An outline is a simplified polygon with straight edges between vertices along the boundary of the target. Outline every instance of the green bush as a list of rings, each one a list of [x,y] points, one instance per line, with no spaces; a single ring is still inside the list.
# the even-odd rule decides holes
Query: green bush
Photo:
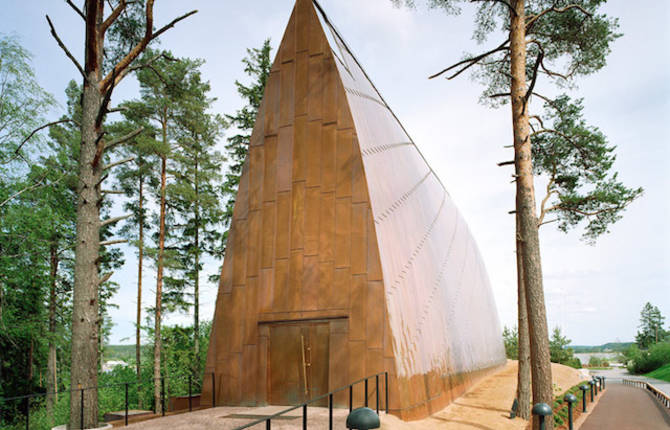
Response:
[[[627,357],[629,360],[627,365],[629,372],[637,374],[646,373],[653,371],[670,362],[670,342],[661,342],[651,346],[647,351],[642,351],[635,347],[631,347]]]

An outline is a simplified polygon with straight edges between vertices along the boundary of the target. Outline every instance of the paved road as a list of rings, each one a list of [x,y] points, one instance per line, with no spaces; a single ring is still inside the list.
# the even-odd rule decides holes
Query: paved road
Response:
[[[607,389],[591,414],[579,429],[586,430],[614,429],[623,430],[666,430],[670,429],[670,414],[646,390],[613,382],[607,384]]]
[[[625,379],[643,381],[653,385],[660,390],[669,396],[670,396],[670,382],[663,381],[639,375],[635,375],[629,374],[625,368],[615,368],[607,370],[597,370],[588,372],[592,375],[605,376],[608,381],[621,381],[621,379]]]

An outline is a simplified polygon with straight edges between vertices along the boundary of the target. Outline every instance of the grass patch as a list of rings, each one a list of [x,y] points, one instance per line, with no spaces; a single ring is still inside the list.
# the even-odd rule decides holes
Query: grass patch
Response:
[[[652,378],[670,382],[670,363],[666,364],[655,370],[644,375],[646,376]]]

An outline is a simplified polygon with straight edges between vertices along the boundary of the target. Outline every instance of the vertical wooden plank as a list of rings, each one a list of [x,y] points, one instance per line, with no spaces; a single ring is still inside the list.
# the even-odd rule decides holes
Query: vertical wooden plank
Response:
[[[302,292],[301,296],[302,300],[302,308],[305,310],[314,310],[318,309],[319,301],[319,297],[321,293],[320,270],[318,255],[305,255],[303,262],[303,269]]]
[[[308,46],[310,55],[322,54],[324,50],[327,43],[323,31],[324,31],[313,7],[309,14],[309,37]]]
[[[282,127],[293,124],[295,113],[295,62],[291,61],[291,62],[282,63],[280,71],[280,83],[281,87],[280,94],[281,95],[280,110],[279,126]]]
[[[247,262],[246,277],[257,277],[259,273],[261,259],[262,247],[261,233],[263,225],[262,222],[262,210],[254,210],[249,213],[248,230],[248,236],[246,244],[247,250]]]
[[[293,160],[293,127],[283,127],[279,129],[277,152],[276,159],[277,157],[277,191],[279,192],[291,190],[291,183]]]
[[[349,377],[349,350],[346,332],[337,331],[333,326],[340,322],[333,321],[329,324],[331,325],[329,352],[329,378],[330,382],[329,391],[341,387],[353,381]],[[339,407],[348,407],[348,390],[344,390],[334,395],[334,404]]]
[[[364,378],[366,375],[365,370],[366,363],[364,359],[366,352],[366,346],[364,341],[349,341],[349,377],[350,381],[355,381]],[[353,399],[355,407],[359,407],[364,405],[364,384],[358,384],[354,387],[353,394],[354,394]]]
[[[243,337],[243,322],[236,317],[234,321],[229,327],[230,335],[230,352],[241,353],[242,351]],[[232,289],[231,300],[231,305],[228,311],[235,315],[236,315],[238,311],[246,308],[246,296],[244,287],[235,287]]]
[[[292,179],[293,182],[300,181],[304,181],[306,177],[307,147],[308,143],[308,132],[307,119],[306,115],[296,117],[294,129],[293,156]]]
[[[384,311],[384,289],[382,281],[369,281],[367,297],[368,303],[373,303],[377,306],[369,306],[366,321],[366,332],[367,346],[370,348],[382,349],[383,345]]]
[[[309,80],[309,56],[307,51],[304,51],[297,54],[296,59],[295,84],[295,116],[307,115]]]
[[[298,0],[296,3],[296,51],[299,53],[303,51],[307,51],[309,48],[309,38],[310,26],[311,10],[313,7],[311,4],[311,0]]]
[[[319,255],[320,261],[334,261],[335,225],[335,200],[334,193],[329,193],[321,194],[320,228],[319,235]]]
[[[275,290],[274,285],[275,281],[274,268],[268,268],[266,269],[262,269],[260,273],[260,287],[258,293],[259,312],[262,313],[268,312],[272,310],[272,305],[274,301]]]
[[[297,311],[302,310],[302,302],[301,298],[303,290],[302,286],[303,274],[303,255],[302,250],[292,251],[289,264],[288,297],[288,310],[293,311]]]
[[[335,190],[336,174],[335,175],[336,163],[336,131],[335,124],[330,124],[323,127],[321,151],[321,186],[323,192],[330,192]]]
[[[349,308],[350,306],[349,339],[352,340],[365,340],[366,334],[367,293],[367,279],[365,275],[354,275],[352,278],[352,282],[350,290]]]
[[[289,258],[290,221],[291,213],[291,193],[287,190],[286,192],[277,193],[277,221],[275,233],[276,237],[276,240],[275,259]]]
[[[294,183],[292,195],[291,227],[290,231],[291,233],[291,249],[304,249],[305,217],[305,181]]]
[[[239,219],[235,220],[236,228],[236,234],[232,243],[233,255],[233,287],[244,285],[246,278],[247,256],[247,248],[246,244],[247,238],[247,220]]]
[[[324,124],[333,123],[337,122],[337,112],[338,106],[337,95],[337,80],[339,79],[334,59],[332,54],[324,56],[324,63],[323,80],[324,84],[323,95],[323,120]]]
[[[357,137],[354,133],[353,139],[352,152],[352,202],[355,203],[368,202],[368,192],[360,149]]]
[[[280,110],[280,72],[278,70],[270,73],[266,86],[265,97],[265,101],[267,106],[265,114],[265,136],[276,135],[278,131]]]
[[[249,207],[251,211],[261,209],[263,200],[262,191],[263,179],[265,167],[264,156],[264,146],[253,146],[249,148]]]
[[[320,218],[321,200],[321,195],[320,188],[316,187],[312,188],[306,188],[305,197],[305,215],[306,221],[304,224],[304,249],[305,255],[316,255],[319,251]]]
[[[237,312],[236,314],[244,319],[243,340],[244,345],[256,344],[258,335],[257,325],[258,315],[258,309],[259,305],[258,301],[259,279],[257,278],[248,278],[245,286],[246,292],[246,306],[243,313]]]
[[[327,309],[331,308],[332,299],[334,284],[334,266],[332,261],[327,261],[325,262],[320,262],[319,267],[319,284],[318,309]]]
[[[336,197],[348,197],[352,195],[352,167],[352,145],[353,139],[351,129],[339,130],[337,132],[336,157]]]
[[[281,63],[285,63],[294,60],[295,56],[296,48],[296,9],[294,8],[285,31],[282,41],[279,48],[279,55],[281,59]]]
[[[289,259],[279,259],[275,261],[275,275],[274,290],[273,311],[289,311],[288,304],[288,267]]]
[[[238,190],[233,212],[233,219],[247,219],[249,208],[249,160],[247,156],[242,167],[240,175],[240,180],[238,186]]]
[[[273,266],[275,250],[275,239],[276,207],[274,202],[265,202],[263,207],[262,216],[262,245],[261,268],[269,268]]]
[[[221,276],[219,282],[219,291],[223,293],[227,293],[231,292],[233,283],[233,256],[234,250],[225,256],[222,267],[222,271]],[[234,240],[234,230],[232,227],[230,230],[229,239],[230,241]]]
[[[322,126],[320,121],[309,121],[307,127],[307,139],[305,147],[306,155],[306,163],[305,167],[306,181],[308,187],[320,186],[321,181],[321,156],[322,134]]]
[[[367,272],[367,223],[366,217],[368,210],[366,202],[352,205],[351,228],[351,266],[352,274],[362,274]]]
[[[258,356],[258,349],[257,345],[244,345],[242,356],[243,364],[241,367],[242,375],[240,387],[241,389],[241,402],[243,405],[254,406],[256,403],[256,395]]]
[[[350,266],[351,248],[351,203],[350,198],[342,198],[336,199],[335,206],[335,263],[338,268]]]
[[[367,222],[368,227],[367,230],[367,250],[368,254],[367,263],[367,268],[368,280],[382,281],[382,272],[377,241],[374,222],[371,209],[368,207]]]
[[[354,127],[353,119],[350,110],[347,97],[341,80],[338,78],[336,88],[337,86],[337,121],[339,129],[346,129]]]
[[[322,119],[323,95],[324,82],[323,79],[323,55],[319,55],[309,58],[308,75],[308,87],[307,108],[308,118],[310,121]]]
[[[276,197],[277,167],[277,136],[269,136],[265,138],[264,153],[264,161],[263,190],[262,188],[264,202],[270,201],[274,201]]]
[[[335,268],[331,303],[329,307],[336,309],[347,309],[349,304],[349,297],[352,279],[351,278],[349,267]]]
[[[268,399],[268,388],[267,384],[268,378],[268,336],[263,333],[263,328],[267,330],[268,326],[266,325],[259,330],[258,355],[258,365],[256,371],[257,372],[256,399],[259,404],[267,403]]]

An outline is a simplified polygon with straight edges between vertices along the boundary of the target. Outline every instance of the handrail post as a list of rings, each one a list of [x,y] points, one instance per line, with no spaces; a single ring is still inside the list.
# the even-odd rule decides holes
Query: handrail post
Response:
[[[129,393],[128,392],[129,385],[126,381],[125,386],[125,426],[128,426],[128,412],[129,408],[128,401],[129,401],[128,396]]]
[[[388,379],[388,373],[387,371],[383,372],[385,373],[385,400],[386,414],[390,413],[389,412],[389,398]]]
[[[215,372],[212,372],[211,374],[212,388],[212,408],[216,407],[215,406],[215,398],[216,400],[215,391]]]
[[[267,419],[266,422],[266,430],[271,430],[271,419]]]
[[[189,375],[188,382],[189,386],[188,387],[188,393],[189,397],[188,400],[189,408],[189,412],[192,412],[192,377],[193,376]]]
[[[303,430],[307,430],[307,403],[303,404]]]
[[[329,394],[329,430],[333,430],[333,393]]]
[[[375,383],[376,401],[376,410],[377,416],[379,413],[379,374],[375,375]]]
[[[364,403],[365,407],[368,407],[368,378],[366,377],[364,382],[365,390],[365,401]]]
[[[349,412],[351,413],[353,409],[353,385],[350,385],[349,388]]]

